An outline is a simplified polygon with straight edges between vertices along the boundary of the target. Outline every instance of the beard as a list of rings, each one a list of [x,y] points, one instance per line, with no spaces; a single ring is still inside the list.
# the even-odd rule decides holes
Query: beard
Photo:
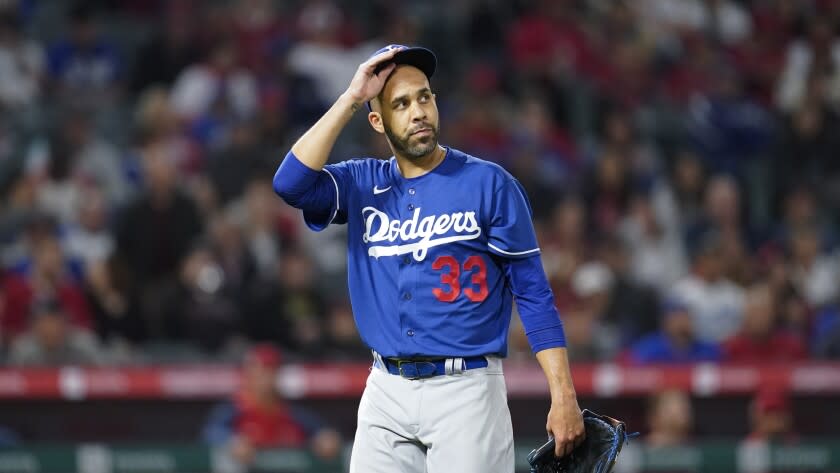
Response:
[[[394,149],[395,152],[407,158],[415,160],[426,156],[434,150],[438,144],[438,128],[430,123],[423,126],[431,129],[431,133],[428,137],[415,138],[408,132],[402,137],[396,135],[391,128],[383,123],[385,133]]]

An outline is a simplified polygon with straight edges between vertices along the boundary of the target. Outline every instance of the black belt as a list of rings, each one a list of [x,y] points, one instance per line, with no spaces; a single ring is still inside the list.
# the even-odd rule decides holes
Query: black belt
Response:
[[[454,360],[458,360],[458,358],[420,359],[404,359],[382,358],[383,363],[385,368],[390,374],[397,375],[410,379],[416,379],[427,378],[447,374],[447,361]],[[462,366],[457,367],[455,371],[459,371],[488,367],[488,360],[483,356],[476,356],[459,358],[463,362]]]

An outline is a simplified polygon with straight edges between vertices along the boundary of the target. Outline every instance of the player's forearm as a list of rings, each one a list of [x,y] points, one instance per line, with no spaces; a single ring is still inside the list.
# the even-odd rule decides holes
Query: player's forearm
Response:
[[[326,163],[330,153],[340,133],[352,117],[353,113],[363,105],[352,98],[346,93],[341,95],[328,111],[305,133],[298,140],[292,147],[293,154],[305,165],[313,170],[320,171]]]
[[[536,357],[542,368],[547,379],[551,396],[552,402],[559,402],[569,399],[574,399],[576,395],[570,370],[566,348],[562,347],[556,347],[537,352]]]

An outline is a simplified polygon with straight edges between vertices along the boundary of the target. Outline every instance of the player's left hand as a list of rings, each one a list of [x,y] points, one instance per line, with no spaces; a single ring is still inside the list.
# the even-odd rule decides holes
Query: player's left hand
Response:
[[[555,438],[555,456],[561,457],[572,451],[577,446],[585,439],[585,431],[581,411],[579,407],[575,395],[557,400],[553,400],[548,415],[546,427],[547,433]]]

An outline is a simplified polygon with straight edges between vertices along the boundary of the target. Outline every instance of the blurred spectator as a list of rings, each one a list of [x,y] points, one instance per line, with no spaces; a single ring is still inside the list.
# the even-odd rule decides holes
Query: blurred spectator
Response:
[[[79,2],[71,9],[67,35],[50,45],[47,55],[48,70],[55,90],[63,100],[69,103],[95,106],[99,109],[102,104],[108,104],[116,92],[121,73],[122,64],[114,44],[100,36],[92,7],[89,3]]]
[[[90,332],[78,329],[68,320],[68,316],[56,301],[46,300],[34,303],[29,316],[29,329],[14,340],[10,348],[9,357],[10,364],[21,366],[49,366],[98,364],[104,361],[96,340]]]
[[[577,165],[577,157],[574,143],[571,136],[554,122],[549,105],[544,97],[531,96],[521,99],[511,130],[511,139],[513,148],[524,149],[534,156],[537,172],[544,183],[557,183],[566,181],[571,173]],[[512,167],[517,168],[516,163],[512,162]]]
[[[180,283],[181,289],[177,297],[178,303],[177,312],[183,314],[182,329],[186,337],[208,353],[218,352],[231,342],[233,337],[240,334],[241,319],[240,302],[236,296],[237,273],[227,273],[226,269],[236,269],[231,267],[225,268],[219,258],[219,254],[208,245],[200,244],[187,254],[182,267]]]
[[[619,336],[615,321],[606,320],[606,310],[611,298],[611,294],[615,281],[611,270],[603,263],[594,262],[581,265],[575,272],[572,281],[572,287],[578,300],[577,306],[563,318],[568,341],[569,359],[573,361],[591,361],[611,359],[618,350]]]
[[[277,389],[277,373],[282,363],[281,356],[272,345],[256,345],[246,356],[242,368],[241,387],[231,400],[214,408],[203,431],[205,441],[216,446],[223,446],[237,463],[247,468],[252,465],[259,450],[267,448],[304,448],[308,446],[315,455],[324,460],[336,460],[341,452],[341,439],[338,433],[325,425],[320,419],[302,408],[288,404]]]
[[[515,65],[515,69],[526,78],[543,79],[594,75],[598,68],[598,57],[571,3],[547,1],[537,1],[509,25],[506,40],[509,60]]]
[[[628,247],[628,253],[632,256],[629,265],[631,276],[635,281],[657,288],[660,292],[664,292],[677,280],[685,275],[687,270],[687,260],[679,228],[665,226],[657,217],[652,198],[644,194],[635,194],[629,212],[620,225],[620,233]]]
[[[287,60],[290,70],[297,74],[309,77],[316,82],[315,91],[322,103],[332,104],[340,94],[344,92],[358,65],[371,55],[375,50],[356,51],[348,48],[342,41],[342,29],[348,27],[345,23],[347,20],[339,7],[330,0],[320,0],[307,3],[298,14],[297,27],[302,39],[290,49]]]
[[[721,357],[720,347],[696,337],[693,326],[693,319],[690,307],[677,299],[669,299],[664,304],[662,320],[662,330],[658,333],[650,335],[640,340],[632,346],[627,355],[628,362],[637,363],[688,363],[708,361],[719,361]]]
[[[790,403],[787,393],[768,388],[757,393],[750,405],[751,432],[747,438],[747,442],[781,442],[788,443],[796,440],[793,430],[792,414]]]
[[[63,240],[63,244],[68,256],[81,262],[86,271],[90,266],[108,259],[114,250],[115,246],[114,238],[108,225],[107,205],[103,193],[98,188],[89,188],[82,191],[76,217],[73,224],[67,226]]]
[[[196,38],[196,12],[187,7],[182,7],[187,2],[170,2],[160,31],[156,32],[154,36],[138,49],[131,78],[131,89],[136,94],[144,92],[151,86],[171,86],[180,73],[188,66],[198,61],[201,56],[201,51]]]
[[[698,245],[712,232],[716,234],[722,245],[722,250],[726,250],[733,245],[748,248],[751,242],[751,235],[746,223],[747,219],[743,211],[742,191],[737,181],[731,175],[717,175],[710,178],[706,184],[702,212],[698,221],[692,226],[687,227],[687,242],[690,247]]]
[[[370,357],[370,350],[362,341],[357,331],[351,306],[348,300],[333,301],[329,306],[325,321],[328,352],[328,358],[338,360],[363,360],[367,361]]]
[[[20,19],[9,9],[5,9],[0,12],[0,107],[4,110],[19,110],[23,107],[32,106],[40,96],[44,70],[43,52],[41,46],[35,41],[25,38],[21,30]]]
[[[819,241],[826,245],[831,246],[836,240],[835,232],[828,217],[820,214],[820,209],[814,189],[803,184],[792,186],[783,197],[781,203],[781,219],[774,230],[772,245],[774,251],[779,251],[789,242],[795,229],[812,226],[818,233]]]
[[[562,314],[571,306],[575,299],[571,284],[573,274],[586,256],[587,247],[586,232],[586,209],[581,200],[574,196],[567,196],[556,203],[547,226],[540,233],[543,265],[555,296],[555,303]]]
[[[477,1],[470,5],[471,10],[466,15],[465,35],[467,43],[473,55],[479,57],[497,57],[500,51],[504,51],[504,32],[506,26],[503,20],[510,14],[509,6],[499,2],[485,1]],[[399,41],[394,42],[400,44],[410,44]]]
[[[243,236],[260,274],[274,276],[277,262],[281,255],[281,251],[287,247],[293,247],[299,240],[302,222],[298,215],[292,212],[292,208],[276,198],[269,180],[254,176],[249,182],[239,204],[232,206],[231,211],[241,219],[243,230]]]
[[[694,111],[690,115],[687,123],[689,139],[694,144],[693,148],[704,158],[713,173],[729,173],[741,179],[747,178],[746,185],[758,184],[750,180],[750,165],[759,159],[763,159],[776,130],[772,117],[753,97],[747,94],[741,77],[727,65],[719,67],[708,81],[701,97],[693,97],[689,105]]]
[[[776,95],[776,104],[782,111],[789,112],[796,110],[814,93],[821,89],[814,87],[813,79],[817,78],[825,80],[826,84],[823,90],[826,96],[816,98],[836,105],[840,99],[840,92],[836,92],[840,86],[840,41],[829,18],[817,15],[808,23],[807,37],[794,40],[787,48],[786,62],[777,86]]]
[[[840,287],[837,283],[840,274],[836,258],[824,253],[821,248],[821,243],[816,229],[809,224],[792,230],[789,249],[791,255],[789,272],[791,280],[810,306],[816,308],[835,301]]]
[[[130,190],[120,152],[116,147],[98,134],[91,120],[90,113],[81,109],[71,109],[60,116],[57,130],[50,138],[48,146],[48,158],[45,179],[39,194],[39,200],[43,209],[60,218],[64,222],[71,221],[74,217],[84,187],[97,186],[102,189],[109,204],[123,204],[130,194]]]
[[[661,87],[670,104],[679,107],[688,107],[693,104],[704,103],[714,86],[717,76],[722,68],[721,60],[711,40],[700,34],[685,34],[685,39],[680,41],[676,47],[682,50],[682,55],[668,69],[664,77],[664,82]],[[685,2],[670,0],[664,0],[673,3],[696,3],[696,0]]]
[[[781,322],[783,329],[804,340],[808,340],[811,337],[814,326],[813,321],[813,311],[801,294],[790,281],[786,279],[782,285],[775,288],[773,293],[777,295]],[[787,275],[787,270],[783,267],[784,274]]]
[[[612,275],[612,281],[609,300],[604,313],[604,320],[618,328],[619,341],[623,347],[643,336],[654,332],[659,328],[660,308],[659,296],[653,287],[633,278],[631,273],[632,261],[628,254],[628,250],[622,243],[620,239],[607,237],[597,244],[596,255],[607,267]]]
[[[816,102],[810,101],[797,108],[786,118],[782,136],[776,151],[774,167],[776,187],[779,192],[787,191],[786,186],[814,186],[813,191],[821,197],[831,195],[829,189],[823,189],[819,184],[838,175],[838,168],[833,159],[835,150],[840,143],[840,139],[834,131],[838,122],[837,117],[826,107]]]
[[[227,141],[224,135],[227,125],[232,121],[254,117],[257,111],[258,101],[258,93],[256,79],[250,71],[241,67],[235,45],[231,40],[226,39],[215,44],[209,49],[203,62],[190,66],[179,75],[173,87],[171,99],[175,109],[180,116],[192,124],[193,133],[205,146],[212,148],[222,145]]]
[[[202,161],[202,156],[198,145],[187,138],[184,126],[172,104],[167,89],[152,87],[139,96],[134,115],[138,144],[142,147],[156,147],[173,160],[178,174],[185,176],[193,176],[201,169]]]
[[[2,321],[3,326],[0,332],[6,337],[14,337],[26,329],[30,324],[29,317],[38,301],[47,300],[54,301],[73,327],[81,329],[90,329],[92,322],[91,312],[81,288],[69,270],[64,254],[56,237],[48,234],[35,238],[30,236],[29,247],[32,253],[31,262],[21,268],[22,274],[14,274],[10,272],[4,275],[3,292],[5,296]]]
[[[703,207],[703,195],[706,184],[705,170],[699,157],[687,151],[680,151],[675,157],[670,179],[673,187],[674,199],[676,203],[679,225],[683,229],[696,227],[702,217]]]
[[[209,235],[210,239],[210,246],[217,258],[219,264],[225,275],[225,284],[229,286],[234,294],[243,294],[253,282],[257,275],[256,263],[249,248],[245,245],[241,226],[235,222],[231,216],[219,214],[210,221]]]
[[[87,297],[94,316],[96,332],[102,341],[108,346],[124,346],[131,343],[146,341],[146,330],[140,312],[140,303],[131,272],[126,263],[115,255],[111,255],[107,260],[98,260],[89,266],[86,272],[86,281]]]
[[[275,149],[267,149],[262,145],[256,123],[251,121],[242,121],[232,127],[229,145],[210,155],[207,164],[207,172],[219,196],[220,204],[225,205],[235,198],[242,195],[248,182],[255,178],[264,174],[265,170],[276,165],[276,156],[279,152]]]
[[[763,284],[752,286],[745,294],[743,326],[737,335],[725,341],[723,347],[725,360],[739,363],[788,362],[801,361],[808,356],[802,339],[790,333],[780,329],[777,316],[777,299],[768,286]]]
[[[813,353],[817,357],[825,359],[840,360],[840,309],[836,304],[825,308],[818,313],[814,325]]]
[[[453,145],[466,149],[478,156],[483,156],[487,159],[494,161],[501,161],[505,156],[506,151],[514,149],[511,144],[511,131],[507,127],[507,120],[504,98],[494,91],[487,91],[483,94],[474,94],[471,86],[469,92],[465,91],[462,105],[455,119],[459,125],[453,132]],[[524,147],[515,151],[512,156],[511,169],[519,175],[536,177],[533,173],[541,173],[543,165],[541,149]],[[537,209],[541,210],[540,202],[536,201]],[[391,154],[389,149],[385,157]]]
[[[285,43],[289,41],[288,35],[289,25],[284,24],[283,18],[279,16],[276,2],[269,0],[238,0],[234,3],[232,12],[234,23],[233,28],[238,50],[238,54],[244,67],[258,75],[263,75],[267,68],[270,58],[277,48],[285,47]]]
[[[176,287],[175,279],[178,269],[194,240],[201,233],[202,225],[194,202],[177,187],[177,176],[172,160],[158,147],[153,145],[145,148],[142,152],[144,171],[144,191],[121,212],[117,219],[115,232],[117,244],[117,251],[131,269],[141,303],[141,313],[150,335],[156,337],[172,335],[182,315],[172,312]]]
[[[642,179],[650,179],[659,167],[659,158],[650,144],[642,142],[639,131],[633,121],[633,117],[630,110],[616,107],[609,110],[603,118],[602,132],[603,136],[602,150],[614,152],[627,162],[627,166],[632,174]]]
[[[693,322],[694,333],[700,341],[719,342],[734,334],[741,325],[743,298],[743,290],[725,277],[723,273],[726,262],[722,244],[716,235],[707,235],[694,251],[691,274],[676,282],[671,291],[673,297],[683,302],[689,309]]]
[[[684,446],[690,442],[693,428],[693,415],[690,397],[684,391],[672,390],[667,390],[654,395],[649,401],[647,418],[648,422],[649,432],[645,440],[646,444],[650,447],[656,448]]]
[[[323,354],[325,305],[321,292],[317,289],[313,261],[302,252],[290,248],[277,265],[273,277],[252,285],[250,294],[247,298],[248,306],[246,310],[246,330],[252,340],[272,342],[286,347],[292,352],[305,356],[316,357]]]
[[[605,152],[599,158],[591,172],[589,180],[585,185],[586,193],[585,198],[588,208],[591,229],[596,232],[610,234],[617,231],[622,216],[626,214],[629,207],[631,192],[631,178],[629,164],[625,157],[610,150]]]

